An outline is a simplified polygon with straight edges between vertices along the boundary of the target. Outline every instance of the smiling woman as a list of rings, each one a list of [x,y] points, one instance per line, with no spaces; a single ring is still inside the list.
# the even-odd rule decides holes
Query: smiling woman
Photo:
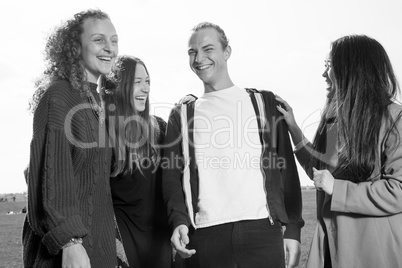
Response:
[[[114,107],[114,109],[108,109],[108,127],[114,151],[112,177],[110,181],[115,214],[130,267],[143,268],[152,267],[169,268],[171,263],[170,230],[167,220],[166,208],[162,200],[161,183],[161,172],[160,168],[161,150],[160,146],[164,139],[166,124],[161,118],[149,115],[149,103],[150,81],[149,74],[144,62],[137,58],[125,55],[117,57],[116,66],[109,77],[115,87],[112,94],[106,98],[107,107]]]
[[[79,13],[56,29],[48,38],[45,51],[48,67],[39,81],[31,106],[34,116],[29,168],[26,173],[28,188],[28,211],[23,230],[23,255],[24,267],[116,267],[115,229],[109,181],[111,161],[111,150],[104,141],[107,137],[106,127],[102,127],[102,101],[97,89],[96,83],[101,76],[109,73],[118,53],[117,33],[107,14],[99,10],[88,10]]]
[[[81,52],[86,73],[89,82],[96,83],[100,74],[107,74],[111,69],[113,63],[118,51],[118,38],[116,32],[112,23],[108,20],[89,19],[83,22],[83,27],[92,30],[88,31],[84,31],[81,37]]]

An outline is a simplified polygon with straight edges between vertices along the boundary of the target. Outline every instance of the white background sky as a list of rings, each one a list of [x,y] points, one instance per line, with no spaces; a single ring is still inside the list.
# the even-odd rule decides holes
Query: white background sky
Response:
[[[46,36],[51,28],[78,12],[88,8],[99,8],[109,14],[117,30],[120,41],[120,53],[133,55],[143,59],[149,70],[152,82],[151,89],[151,101],[154,105],[154,113],[166,119],[169,109],[159,109],[157,104],[165,103],[168,107],[187,93],[199,95],[203,92],[202,84],[188,67],[187,45],[190,29],[199,22],[208,21],[218,24],[224,29],[231,43],[232,55],[229,61],[229,71],[234,83],[242,87],[253,87],[270,90],[280,95],[292,105],[298,122],[308,138],[312,139],[325,98],[325,83],[321,75],[324,70],[324,60],[329,50],[331,41],[348,34],[365,34],[378,40],[387,50],[398,78],[402,80],[402,1],[398,0],[292,0],[286,1],[272,0],[206,0],[200,1],[176,0],[86,1],[29,0],[21,1],[1,1],[0,32],[1,41],[0,84],[2,99],[0,107],[0,122],[1,126],[0,193],[21,192],[27,190],[22,171],[29,162],[29,146],[32,134],[32,115],[27,111],[28,101],[33,92],[33,81],[43,70],[43,52]],[[312,185],[303,170],[299,168],[302,185]]]

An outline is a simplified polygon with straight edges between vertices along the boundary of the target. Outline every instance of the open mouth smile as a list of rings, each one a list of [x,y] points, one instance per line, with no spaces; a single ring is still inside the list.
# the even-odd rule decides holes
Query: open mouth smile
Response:
[[[135,99],[140,101],[144,101],[148,98],[145,96],[137,96],[139,97],[135,97]]]
[[[102,56],[98,56],[100,57],[96,57],[102,61],[106,62],[110,62],[112,59],[112,57]]]
[[[211,64],[207,64],[209,65],[196,66],[195,69],[199,70],[203,70],[207,69],[213,65]]]

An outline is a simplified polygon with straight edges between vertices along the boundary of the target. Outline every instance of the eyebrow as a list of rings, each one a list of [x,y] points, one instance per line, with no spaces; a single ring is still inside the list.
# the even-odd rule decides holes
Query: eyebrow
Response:
[[[204,49],[211,47],[214,47],[214,45],[212,44],[208,44],[202,47]]]
[[[107,36],[103,33],[92,33],[94,34],[90,35],[90,37],[97,36],[95,35]],[[118,35],[116,34],[115,34],[111,36],[112,38],[117,37],[118,39]]]
[[[206,49],[210,47],[215,47],[215,45],[213,44],[209,44],[202,46],[202,49]],[[187,50],[189,51],[187,52],[193,52],[197,50],[193,48],[191,48]]]

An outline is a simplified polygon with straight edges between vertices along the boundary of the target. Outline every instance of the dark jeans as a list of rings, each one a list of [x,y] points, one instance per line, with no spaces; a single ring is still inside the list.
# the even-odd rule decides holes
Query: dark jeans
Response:
[[[280,223],[276,222],[275,225],[270,225],[268,218],[260,220],[249,220],[223,224],[211,227],[197,229],[190,236],[190,242],[187,248],[196,250],[196,254],[186,260],[186,268],[281,268],[285,268],[285,263],[282,228]]]

